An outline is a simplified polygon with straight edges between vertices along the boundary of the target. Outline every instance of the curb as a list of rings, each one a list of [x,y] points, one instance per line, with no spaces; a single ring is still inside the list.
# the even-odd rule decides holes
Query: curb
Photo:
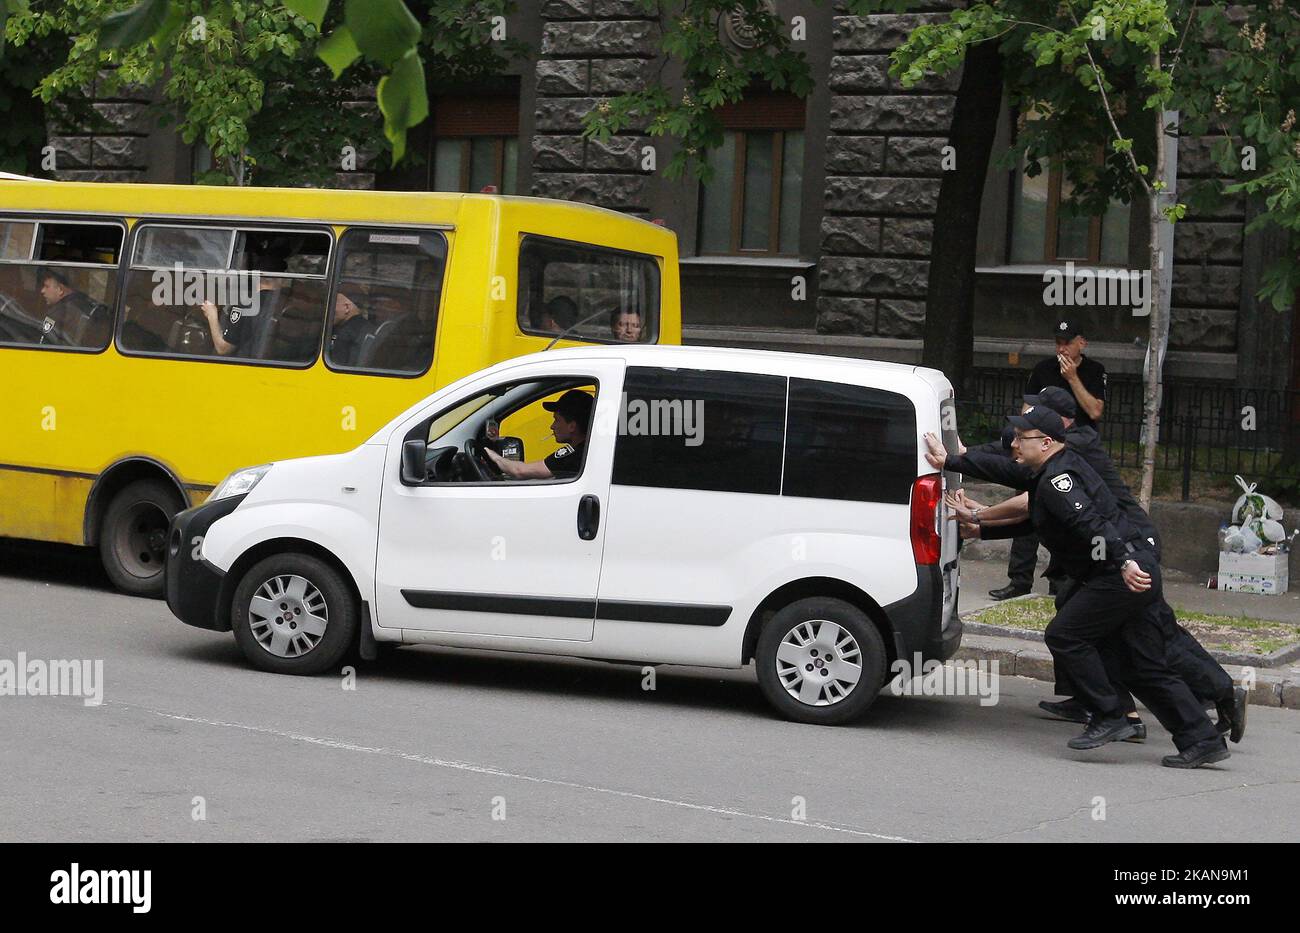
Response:
[[[1050,682],[1055,681],[1053,660],[1046,648],[1035,645],[1022,647],[1006,644],[1010,639],[998,636],[968,635],[963,637],[962,643],[952,660],[998,661],[1000,674],[1025,677]],[[1242,685],[1246,670],[1253,670],[1255,686],[1250,690],[1248,701],[1251,705],[1300,710],[1300,670],[1283,672],[1225,664],[1225,669],[1237,684]]]

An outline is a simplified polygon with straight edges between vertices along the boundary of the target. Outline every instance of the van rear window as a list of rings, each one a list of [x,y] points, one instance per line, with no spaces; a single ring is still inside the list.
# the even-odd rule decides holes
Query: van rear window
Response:
[[[790,387],[783,495],[792,496],[904,504],[908,503],[915,478],[918,437],[914,407],[908,397],[879,389],[792,377]]]
[[[569,339],[595,342],[654,343],[659,333],[660,271],[657,261],[651,256],[532,235],[524,237],[520,250],[519,271],[518,326],[523,333],[552,337],[563,334]]]

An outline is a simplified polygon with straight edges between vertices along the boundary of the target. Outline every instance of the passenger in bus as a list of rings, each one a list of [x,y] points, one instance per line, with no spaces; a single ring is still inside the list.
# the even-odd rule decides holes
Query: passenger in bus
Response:
[[[41,343],[56,343],[79,345],[102,307],[83,293],[73,288],[62,270],[46,267],[39,270],[40,292],[49,309],[42,325]]]
[[[576,304],[570,297],[559,295],[545,303],[533,323],[535,329],[557,334],[563,333],[576,324],[578,319],[578,309]]]
[[[333,322],[329,346],[329,361],[334,365],[351,367],[358,365],[360,350],[366,338],[374,333],[374,326],[355,300],[361,295],[353,288],[346,292],[340,289],[335,298]]]
[[[611,316],[610,324],[613,337],[617,342],[632,343],[640,342],[643,328],[640,314],[634,309],[623,308],[615,311]]]
[[[200,308],[206,321],[215,351],[220,356],[236,355],[254,357],[258,355],[253,342],[258,332],[253,320],[271,306],[283,286],[283,282],[280,278],[257,273],[257,300],[251,305],[232,305],[224,312],[210,300],[203,301]]]

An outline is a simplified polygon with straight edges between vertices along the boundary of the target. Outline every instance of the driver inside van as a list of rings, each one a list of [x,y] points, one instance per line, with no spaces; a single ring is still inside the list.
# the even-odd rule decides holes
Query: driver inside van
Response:
[[[595,399],[591,394],[578,390],[568,390],[555,401],[543,403],[543,408],[553,413],[552,430],[557,441],[565,445],[542,460],[521,462],[505,459],[489,447],[483,447],[486,454],[508,479],[570,479],[579,475],[584,457]]]

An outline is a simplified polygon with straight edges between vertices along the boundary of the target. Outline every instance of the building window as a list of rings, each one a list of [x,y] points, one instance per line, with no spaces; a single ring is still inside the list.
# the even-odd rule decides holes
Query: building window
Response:
[[[1012,186],[1010,262],[1032,264],[1071,261],[1103,265],[1127,265],[1131,206],[1114,199],[1104,213],[1091,215],[1076,214],[1069,209],[1068,202],[1073,191],[1073,184],[1059,164],[1053,161],[1035,177],[1028,177],[1023,159]],[[1023,118],[1028,122],[1038,119],[1036,111],[1029,111]],[[1097,158],[1100,164],[1101,153],[1098,149]]]
[[[712,173],[709,183],[700,185],[699,210],[699,253],[718,255],[798,255],[802,198],[804,139],[804,104],[801,99],[785,94],[757,94],[739,103],[719,108],[725,135],[721,146],[711,151],[708,158]]]
[[[432,126],[434,134],[431,171],[431,191],[480,192],[490,189],[502,194],[513,194],[517,192],[519,107],[517,96],[492,96],[488,97],[441,97],[434,102]]]
[[[1018,171],[1013,192],[1010,262],[1015,263],[1062,262],[1068,260],[1103,265],[1128,265],[1130,206],[1115,200],[1101,215],[1075,215],[1066,206],[1073,186],[1061,168],[1056,164],[1033,178]]]

